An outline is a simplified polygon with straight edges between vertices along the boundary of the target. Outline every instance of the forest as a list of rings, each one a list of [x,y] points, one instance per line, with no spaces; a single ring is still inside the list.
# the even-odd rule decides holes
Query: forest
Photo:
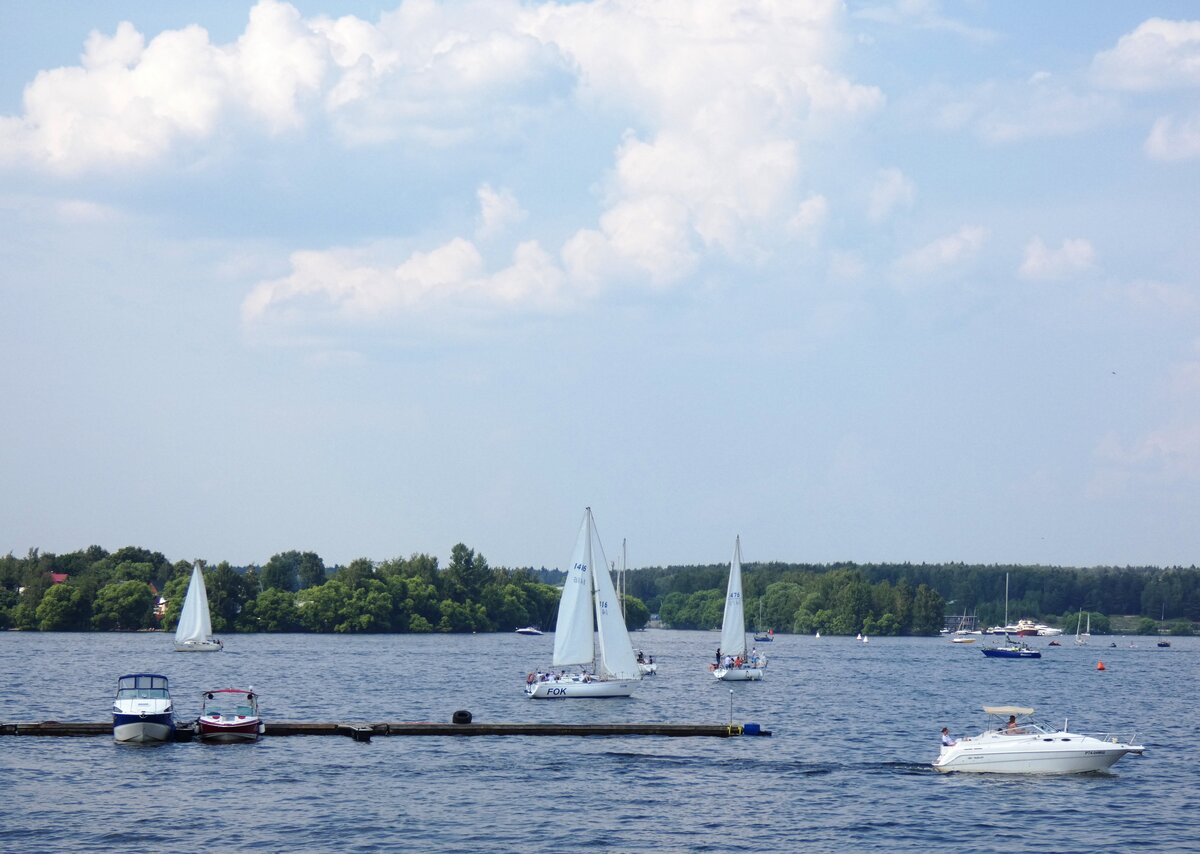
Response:
[[[1109,633],[1112,619],[1121,618],[1124,632],[1190,634],[1200,617],[1200,571],[1195,568],[1109,567],[1078,568],[949,564],[813,564],[749,563],[742,565],[747,627],[786,633],[934,635],[955,615],[975,615],[980,626],[1001,624],[1007,616],[1034,619],[1074,632],[1080,614],[1087,614],[1094,634]],[[553,629],[563,575],[559,570],[491,567],[483,555],[461,543],[454,546],[447,566],[427,553],[379,561],[364,558],[329,568],[315,552],[290,551],[277,554],[260,566],[234,567],[226,562],[203,566],[215,632],[234,632],[506,632],[527,624]],[[26,558],[0,557],[0,628],[38,631],[174,630],[193,562],[168,560],[162,553],[131,546],[110,551],[96,546],[58,556],[31,548]],[[620,581],[627,624],[634,630],[650,623],[676,629],[711,629],[720,626],[729,564],[631,569]]]

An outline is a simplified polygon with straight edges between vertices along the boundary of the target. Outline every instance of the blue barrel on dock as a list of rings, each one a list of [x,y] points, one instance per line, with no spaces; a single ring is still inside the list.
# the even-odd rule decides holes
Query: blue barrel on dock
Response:
[[[757,736],[761,734],[761,728],[759,724],[755,723],[745,723],[742,729],[745,736]]]

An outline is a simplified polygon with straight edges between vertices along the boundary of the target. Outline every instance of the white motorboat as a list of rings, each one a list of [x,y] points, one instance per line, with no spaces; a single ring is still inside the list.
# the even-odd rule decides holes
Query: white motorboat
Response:
[[[114,739],[119,742],[163,742],[173,739],[176,728],[167,677],[157,674],[138,673],[119,676],[117,692],[113,704],[113,729]]]
[[[943,746],[933,768],[940,772],[969,772],[1025,774],[1065,774],[1104,771],[1126,754],[1143,754],[1144,747],[1135,743],[1135,734],[1126,741],[1114,734],[1090,735],[1068,732],[1066,726],[1059,730],[1031,721],[1034,708],[1014,706],[983,706],[992,724],[977,736],[960,739],[952,744]]]
[[[539,628],[532,626],[528,626],[515,629],[515,633],[522,635],[533,636],[540,636],[544,634]]]

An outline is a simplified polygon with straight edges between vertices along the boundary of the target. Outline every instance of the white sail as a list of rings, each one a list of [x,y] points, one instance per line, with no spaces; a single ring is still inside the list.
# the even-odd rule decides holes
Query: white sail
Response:
[[[588,539],[591,556],[592,576],[595,589],[595,608],[600,647],[599,676],[603,679],[642,679],[643,673],[637,662],[609,572],[607,562],[589,510],[587,515],[591,525]]]
[[[210,612],[203,576],[199,564],[193,565],[193,571],[178,624],[175,639],[176,643],[196,643],[208,641],[212,635]]]
[[[720,649],[723,656],[745,657],[746,647],[740,557],[740,535],[735,540],[735,550],[731,564],[723,616]]]
[[[592,607],[591,550],[589,545],[591,530],[591,513],[588,507],[581,525],[560,601],[555,633],[553,664],[557,667],[592,663],[594,652]]]

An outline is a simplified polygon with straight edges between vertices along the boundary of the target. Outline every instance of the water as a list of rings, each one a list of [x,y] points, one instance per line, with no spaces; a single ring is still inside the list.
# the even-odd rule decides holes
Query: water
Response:
[[[1171,649],[1157,649],[1149,639],[1100,639],[1079,650],[1068,637],[1039,661],[990,660],[972,646],[931,639],[781,637],[761,646],[771,658],[763,683],[719,683],[708,674],[718,633],[650,631],[633,636],[661,665],[630,700],[528,701],[521,692],[525,674],[549,659],[553,635],[387,636],[231,635],[220,654],[177,654],[163,634],[0,634],[0,721],[106,721],[117,676],[141,670],[169,675],[178,717],[195,717],[205,688],[255,686],[267,721],[448,721],[456,709],[469,709],[477,721],[724,723],[732,719],[761,723],[773,738],[377,738],[365,745],[344,737],[268,737],[253,745],[116,745],[108,738],[0,737],[0,851],[515,851],[927,851],[931,850],[1200,851],[1200,764],[1194,735],[1200,639],[1174,639]],[[1041,717],[1083,732],[1136,729],[1148,755],[1124,758],[1107,774],[1049,778],[941,775],[931,770],[942,725],[961,737],[983,726],[983,704],[1033,704]]]

